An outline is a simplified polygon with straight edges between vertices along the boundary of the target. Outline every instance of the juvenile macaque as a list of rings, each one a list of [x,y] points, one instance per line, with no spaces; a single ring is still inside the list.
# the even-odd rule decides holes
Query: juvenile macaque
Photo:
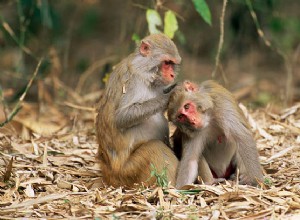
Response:
[[[184,185],[194,183],[198,175],[201,177],[204,182],[210,184],[221,179],[232,179],[236,175],[238,167],[240,183],[244,184],[255,185],[262,181],[263,177],[255,141],[249,128],[246,120],[242,112],[238,106],[232,94],[222,86],[213,81],[206,81],[199,85],[186,81],[176,88],[170,98],[170,102],[168,108],[168,117],[177,127],[173,137],[174,147],[174,151],[178,158],[181,159],[178,169],[178,174],[175,187],[179,188]]]
[[[115,187],[124,185],[128,186],[132,186],[136,183],[144,183],[151,186],[156,180],[150,176],[152,163],[159,173],[166,167],[168,180],[175,184],[176,169],[178,164],[178,160],[169,146],[169,130],[167,120],[162,113],[166,110],[172,88],[171,84],[173,83],[176,75],[176,66],[181,63],[181,58],[174,43],[166,36],[162,34],[154,34],[143,39],[135,51],[116,66],[110,76],[108,83],[104,92],[100,99],[97,110],[96,127],[96,132],[99,145],[98,155],[103,176],[104,182]]]

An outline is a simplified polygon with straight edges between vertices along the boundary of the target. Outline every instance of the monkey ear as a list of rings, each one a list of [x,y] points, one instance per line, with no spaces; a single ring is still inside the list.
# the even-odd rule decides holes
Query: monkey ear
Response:
[[[195,92],[199,90],[199,89],[198,85],[192,82],[188,81],[184,81],[183,85],[185,90],[185,91],[190,92]]]
[[[150,43],[146,42],[147,41],[142,41],[139,49],[142,56],[147,56],[149,55],[151,51],[150,50]]]

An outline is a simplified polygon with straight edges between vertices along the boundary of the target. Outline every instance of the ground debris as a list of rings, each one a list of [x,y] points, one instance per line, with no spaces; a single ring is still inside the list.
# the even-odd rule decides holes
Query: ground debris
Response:
[[[261,109],[251,113],[242,105],[243,111],[247,117],[257,140],[257,144],[260,154],[260,159],[265,171],[265,181],[259,188],[239,185],[234,182],[227,182],[211,186],[203,185],[196,185],[186,186],[181,192],[173,188],[163,189],[158,187],[130,189],[106,187],[93,187],[92,183],[97,182],[101,179],[101,172],[95,160],[97,148],[93,125],[93,112],[89,111],[84,113],[83,120],[78,115],[76,123],[68,122],[67,116],[61,121],[71,127],[62,128],[58,126],[54,136],[48,133],[43,135],[37,134],[38,130],[24,122],[25,118],[17,118],[18,130],[9,125],[0,131],[0,219],[23,218],[56,218],[109,219],[113,218],[120,219],[191,219],[195,218],[210,219],[296,219],[300,218],[300,133],[300,112],[299,103],[277,114],[271,113],[266,109]],[[31,130],[31,134],[24,139],[21,134],[25,131],[22,126]],[[27,111],[26,120],[30,120],[30,116]],[[62,117],[62,113],[53,113]],[[47,124],[43,120],[43,127]]]

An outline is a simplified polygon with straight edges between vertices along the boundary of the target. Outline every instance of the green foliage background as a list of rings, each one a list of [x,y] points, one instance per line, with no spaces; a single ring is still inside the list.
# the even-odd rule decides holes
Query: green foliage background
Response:
[[[138,41],[151,32],[161,31],[172,37],[184,56],[183,68],[184,74],[200,80],[208,78],[211,69],[202,72],[200,67],[198,72],[188,64],[190,60],[197,59],[199,63],[204,62],[213,68],[219,37],[219,20],[221,12],[222,1],[216,0],[207,1],[203,0],[169,0],[160,5],[161,1],[105,1],[85,0],[81,1],[17,0],[15,1],[0,1],[0,54],[3,59],[0,63],[0,84],[4,89],[11,88],[18,90],[26,81],[36,65],[38,58],[46,57],[42,67],[42,73],[38,77],[45,78],[49,73],[53,64],[50,58],[49,52],[53,47],[56,51],[61,62],[61,72],[60,77],[68,86],[76,84],[80,75],[97,60],[113,55],[118,56],[113,60],[109,61],[99,69],[95,75],[97,80],[90,80],[91,85],[86,87],[91,90],[103,87],[103,79],[115,63],[132,51]],[[258,35],[245,0],[230,0],[228,4],[225,19],[225,39],[221,57],[221,61],[225,67],[231,60],[240,59],[247,56],[255,51],[259,54],[255,66],[269,69],[265,72],[279,71],[284,72],[282,58],[264,44]],[[256,13],[261,26],[266,36],[275,46],[288,55],[293,56],[299,45],[300,23],[298,13],[300,7],[294,0],[252,0],[251,2]],[[227,72],[231,82],[235,83],[236,75]],[[12,30],[13,34],[9,33],[7,26]],[[238,71],[245,71],[242,66]],[[259,73],[257,78],[264,76]],[[245,64],[244,69],[250,69]],[[255,72],[263,72],[259,70]]]

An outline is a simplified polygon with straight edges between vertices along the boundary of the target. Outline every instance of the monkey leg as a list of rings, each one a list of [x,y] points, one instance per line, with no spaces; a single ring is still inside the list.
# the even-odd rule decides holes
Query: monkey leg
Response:
[[[202,180],[205,184],[210,185],[217,183],[220,183],[225,181],[227,179],[224,177],[219,177],[215,176],[214,172],[213,172],[204,156],[201,156],[198,163],[199,164],[198,169],[198,175]]]
[[[209,165],[203,155],[199,158],[198,167],[198,176],[200,176],[202,180],[205,184],[212,184],[216,181],[215,180],[212,173],[210,168]]]
[[[161,174],[164,169],[166,169],[167,178],[174,186],[176,178],[176,172],[178,164],[178,160],[171,149],[161,141],[157,140],[152,140],[142,144],[134,150],[125,162],[117,174],[112,173],[109,175],[116,175],[117,178],[113,178],[116,182],[111,185],[121,185],[132,186],[136,183],[144,183],[148,186],[153,185],[156,181],[155,177],[151,177],[152,166],[154,166],[158,174]]]

